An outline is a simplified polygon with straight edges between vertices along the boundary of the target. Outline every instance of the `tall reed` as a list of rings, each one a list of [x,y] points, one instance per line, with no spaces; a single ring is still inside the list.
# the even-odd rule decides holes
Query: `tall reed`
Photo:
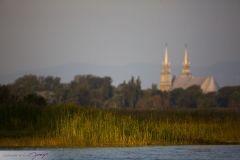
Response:
[[[0,134],[0,146],[58,146],[66,147],[83,146],[128,146],[151,145],[187,144],[240,144],[240,112],[231,110],[176,110],[154,111],[122,110],[105,110],[88,107],[85,108],[74,105],[57,105],[55,106],[49,106],[37,111],[36,118],[18,126],[16,130],[1,127]],[[19,126],[27,133],[14,136],[9,133],[13,132],[19,133]],[[1,132],[5,131],[4,137]],[[10,118],[14,120],[14,116]],[[15,118],[20,118],[16,116]]]

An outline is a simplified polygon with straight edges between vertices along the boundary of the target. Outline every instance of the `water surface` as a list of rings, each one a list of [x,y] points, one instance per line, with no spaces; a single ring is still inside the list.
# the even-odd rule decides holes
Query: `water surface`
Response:
[[[194,145],[190,146],[165,146],[143,147],[126,147],[94,148],[69,148],[49,149],[45,148],[37,149],[30,148],[20,149],[2,149],[0,152],[0,160],[133,160],[137,159],[138,160],[181,160],[240,160],[240,145]]]

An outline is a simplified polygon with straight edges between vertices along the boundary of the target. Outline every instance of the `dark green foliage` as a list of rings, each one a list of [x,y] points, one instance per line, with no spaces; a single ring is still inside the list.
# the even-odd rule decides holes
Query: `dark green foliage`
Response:
[[[144,90],[142,95],[137,104],[137,108],[146,110],[149,109],[153,109],[157,110],[168,109],[170,107],[169,100],[169,96],[167,92],[162,92],[158,90],[157,91],[154,85],[153,85],[151,89]]]
[[[151,89],[151,94],[154,95],[158,94],[159,92],[157,86],[157,84],[152,84]]]
[[[75,76],[74,81],[71,82],[69,86],[66,90],[66,96],[64,100],[66,102],[72,102],[77,103],[84,106],[89,106],[89,105],[98,107],[103,106],[104,102],[112,97],[112,87],[111,85],[112,81],[110,77],[103,77],[103,78],[90,75],[77,75],[79,76]]]
[[[104,104],[104,107],[107,108],[122,108],[124,103],[123,101],[123,97],[120,95],[116,95],[106,101]]]
[[[220,89],[217,95],[217,100],[218,106],[223,107],[240,107],[240,86],[236,86],[234,87],[225,87]]]
[[[12,131],[12,130],[17,132],[20,131],[28,130],[29,129],[34,130],[35,126],[35,125],[37,122],[38,116],[41,116],[41,108],[37,107],[32,107],[34,106],[26,103],[22,103],[18,102],[18,104],[14,104],[10,105],[7,107],[0,107],[0,114],[1,112],[0,121],[0,126],[1,130],[8,130]]]
[[[174,107],[180,107],[178,106],[179,104],[179,100],[180,102],[179,98],[184,97],[182,96],[184,92],[185,91],[181,88],[177,88],[179,89],[175,89],[170,92],[170,105]]]
[[[168,109],[169,107],[168,100],[161,95],[155,95],[153,96],[145,96],[140,99],[137,104],[137,107],[140,109],[157,109],[159,110],[164,109]]]
[[[122,84],[120,84],[116,90],[116,96],[121,97],[122,101],[122,106],[129,108],[135,108],[136,105],[138,101],[142,94],[141,86],[141,82],[139,77],[135,80],[133,76],[126,84],[125,80]]]
[[[22,97],[23,97],[29,94],[34,94],[38,89],[39,91],[40,83],[37,76],[33,75],[25,75],[25,76],[18,78],[11,87],[12,88],[12,92],[16,94],[17,96]]]
[[[199,97],[198,100],[197,104],[199,108],[210,108],[217,107],[216,97],[216,93],[207,93],[209,94],[204,94]]]
[[[47,104],[46,100],[42,97],[35,94],[30,94],[28,95],[23,98],[23,102],[29,104],[33,105],[34,106],[45,106]]]
[[[5,105],[10,101],[14,101],[15,97],[14,98],[12,94],[11,94],[8,86],[0,86],[0,104],[3,104],[1,105],[5,104]]]
[[[48,77],[39,77],[39,80],[41,84],[41,90],[44,90],[55,91],[59,89],[60,89],[61,85],[60,82],[60,78],[58,77],[46,76]]]
[[[170,98],[170,105],[174,107],[194,108],[196,108],[198,105],[199,100],[202,95],[203,97],[203,94],[201,88],[198,86],[191,86],[185,90],[181,89],[182,88],[172,90],[169,94]],[[204,100],[200,101],[203,102]]]
[[[54,97],[51,97],[51,99],[55,99],[55,101],[60,102],[62,101],[63,91],[63,86],[60,82],[60,78],[58,77],[47,76],[47,77],[33,75],[29,74],[31,75],[25,75],[19,78],[12,84],[8,85],[11,92],[12,93],[17,97],[20,99],[24,98],[26,96],[32,94],[38,94],[38,92],[50,92],[54,93]],[[49,97],[43,97],[47,100],[49,100]]]
[[[240,89],[238,90],[236,90],[230,95],[229,100],[229,106],[232,107],[236,107],[240,108]]]
[[[69,83],[61,83],[59,77],[46,76],[48,77],[32,75],[26,75],[19,78],[12,84],[4,86],[0,86],[0,104],[5,104],[5,106],[9,105],[9,102],[13,103],[17,103],[20,101],[25,101],[25,103],[39,104],[44,105],[43,100],[37,99],[36,96],[42,96],[48,104],[74,103],[83,106],[90,106],[108,108],[126,108],[130,109],[134,108],[149,109],[183,108],[195,108],[200,107],[200,108],[223,107],[240,107],[240,87],[238,86],[221,88],[217,93],[203,94],[199,86],[192,86],[186,89],[180,89],[182,88],[175,89],[169,92],[162,92],[158,89],[156,84],[152,84],[152,88],[141,90],[141,81],[139,77],[136,80],[133,76],[129,81],[125,81],[116,87],[112,86],[112,79],[109,77],[101,77],[90,75],[78,75],[74,77],[74,80]]]
[[[198,107],[197,106],[197,102],[198,98],[202,95],[202,92],[199,86],[193,86],[188,88],[183,92],[184,93],[180,95],[177,100],[177,105],[181,107],[194,108]]]

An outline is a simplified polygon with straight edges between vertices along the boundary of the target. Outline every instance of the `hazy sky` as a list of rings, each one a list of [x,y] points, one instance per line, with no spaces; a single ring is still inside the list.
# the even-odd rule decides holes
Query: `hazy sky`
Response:
[[[240,80],[240,72],[238,71],[240,67],[240,0],[0,0],[0,74],[5,75],[20,71],[32,69],[44,69],[71,64],[83,64],[105,66],[120,66],[136,64],[140,64],[159,65],[159,71],[160,71],[164,53],[164,46],[167,41],[171,64],[181,67],[183,59],[184,45],[188,43],[191,65],[194,67],[210,67],[223,64],[238,64],[235,73]],[[217,70],[214,72],[222,72]]]

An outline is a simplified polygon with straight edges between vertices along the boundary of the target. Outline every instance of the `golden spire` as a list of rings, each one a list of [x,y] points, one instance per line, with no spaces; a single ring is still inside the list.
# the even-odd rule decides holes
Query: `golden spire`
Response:
[[[187,47],[185,47],[184,56],[184,65],[188,65],[189,64],[188,57],[188,52]]]
[[[162,62],[166,65],[169,64],[168,59],[168,51],[167,44],[165,44],[165,53],[164,62]]]
[[[168,50],[166,46],[165,51],[164,64],[168,64]]]
[[[191,75],[190,66],[190,64],[188,56],[188,52],[187,45],[185,45],[184,56],[184,58],[182,70],[182,75]]]
[[[168,57],[168,53],[167,44],[164,46],[166,46],[165,49],[164,60],[162,65],[162,69],[160,77],[160,90],[163,91],[169,91],[171,89],[172,85],[172,80],[171,69]]]

